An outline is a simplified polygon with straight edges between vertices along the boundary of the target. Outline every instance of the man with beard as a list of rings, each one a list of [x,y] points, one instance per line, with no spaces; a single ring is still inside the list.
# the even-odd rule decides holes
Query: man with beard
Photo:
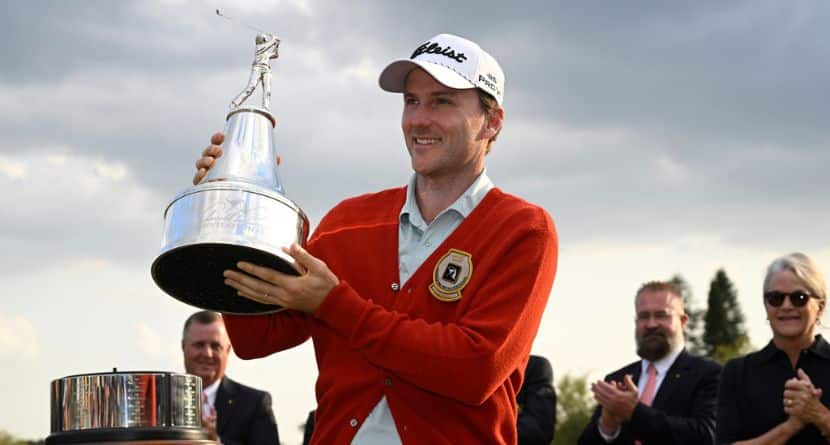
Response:
[[[606,376],[604,380],[593,383],[591,389],[598,406],[578,441],[580,445],[613,443],[650,445],[683,444],[705,445],[714,443],[717,389],[721,365],[690,354],[685,349],[683,331],[688,321],[680,291],[669,282],[648,282],[640,288],[635,296],[637,353],[643,360],[632,363]]]
[[[200,311],[191,315],[185,322],[181,344],[187,373],[201,377],[203,384],[203,404],[202,408],[203,424],[213,440],[218,440],[224,445],[242,445],[246,444],[269,445],[279,445],[278,431],[272,408],[270,393],[245,386],[228,378],[225,373],[231,345],[222,317],[218,313],[209,311]]]

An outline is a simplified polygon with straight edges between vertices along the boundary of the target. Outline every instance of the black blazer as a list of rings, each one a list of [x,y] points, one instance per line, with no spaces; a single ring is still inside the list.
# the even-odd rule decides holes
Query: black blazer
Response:
[[[549,445],[553,439],[556,419],[556,395],[553,383],[553,370],[548,360],[543,357],[531,355],[525,370],[524,381],[517,396],[517,403],[520,409],[517,425],[519,445]]]
[[[279,444],[278,430],[272,408],[271,394],[238,383],[225,376],[219,386],[214,404],[217,414],[217,433],[223,445],[274,445]]]
[[[611,443],[626,445],[633,444],[635,440],[640,440],[643,445],[667,445],[674,444],[705,445],[714,444],[718,384],[721,368],[718,363],[689,354],[683,350],[668,371],[650,407],[641,403],[637,405],[629,422],[623,424],[619,436]],[[580,445],[602,445],[607,444],[599,433],[597,424],[602,408],[598,406],[578,441]],[[623,381],[625,374],[630,374],[635,384],[641,376],[641,361],[637,361],[605,377],[605,381]]]

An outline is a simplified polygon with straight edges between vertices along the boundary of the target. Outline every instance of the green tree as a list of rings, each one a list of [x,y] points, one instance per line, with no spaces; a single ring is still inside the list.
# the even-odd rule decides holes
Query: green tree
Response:
[[[37,444],[43,441],[29,441],[25,440],[15,437],[6,431],[0,430],[0,445],[24,445]]]
[[[719,269],[711,282],[708,297],[708,305],[704,319],[704,330],[703,339],[707,356],[722,363],[734,357],[745,354],[752,348],[744,325],[744,318],[737,299],[737,293],[733,284],[723,269]]]
[[[554,440],[551,445],[572,445],[576,443],[584,428],[589,421],[593,410],[594,400],[588,388],[587,376],[571,376],[566,374],[557,381],[557,417]]]
[[[688,322],[685,329],[685,340],[687,350],[691,353],[699,355],[706,355],[706,350],[703,338],[703,321],[706,311],[705,309],[701,309],[695,308],[694,298],[690,287],[688,283],[680,274],[675,274],[669,281],[679,289],[684,302],[685,311],[688,316]]]

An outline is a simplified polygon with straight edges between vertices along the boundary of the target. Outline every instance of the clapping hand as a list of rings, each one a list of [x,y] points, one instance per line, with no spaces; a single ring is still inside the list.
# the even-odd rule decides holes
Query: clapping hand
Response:
[[[602,408],[602,412],[600,420],[600,426],[605,433],[613,433],[622,423],[630,420],[634,410],[639,402],[638,389],[634,383],[630,375],[625,375],[623,382],[612,382],[598,381],[592,384],[591,389],[597,402]]]
[[[785,389],[783,395],[784,411],[792,417],[796,417],[805,423],[811,423],[816,424],[822,419],[830,415],[830,411],[822,404],[821,399],[823,390],[814,386],[809,376],[801,369],[797,369],[797,377],[790,379],[785,383]]]

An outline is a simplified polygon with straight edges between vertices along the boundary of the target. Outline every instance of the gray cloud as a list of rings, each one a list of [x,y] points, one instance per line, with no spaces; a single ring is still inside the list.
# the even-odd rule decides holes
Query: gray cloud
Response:
[[[828,131],[823,121],[830,113],[824,82],[830,69],[825,21],[830,9],[824,2],[697,2],[679,5],[656,2],[525,2],[521,8],[502,3],[462,1],[427,9],[419,4],[316,2],[306,8],[285,1],[266,8],[242,4],[232,13],[247,22],[277,30],[284,40],[280,59],[274,65],[274,110],[279,122],[275,137],[284,160],[283,178],[290,197],[302,205],[316,222],[331,205],[346,196],[405,183],[409,167],[399,128],[399,98],[377,89],[375,76],[388,60],[406,56],[421,40],[448,30],[477,40],[501,61],[508,75],[505,130],[490,160],[490,171],[499,184],[546,206],[572,240],[669,237],[678,232],[701,230],[741,242],[791,242],[814,238],[826,229],[828,210],[817,205],[830,185],[821,168],[828,160]],[[193,162],[213,131],[220,130],[227,102],[245,82],[252,49],[252,33],[223,21],[202,3],[41,2],[10,4],[0,26],[0,58],[10,61],[0,73],[0,97],[14,102],[0,117],[1,153],[13,158],[69,146],[80,157],[126,163],[132,174],[129,181],[157,197],[170,197],[189,185]],[[787,237],[772,237],[798,211],[814,220]],[[92,223],[100,233],[119,233],[105,222]],[[141,224],[129,229],[136,239],[147,237]],[[26,230],[13,232],[22,239],[35,236]]]

